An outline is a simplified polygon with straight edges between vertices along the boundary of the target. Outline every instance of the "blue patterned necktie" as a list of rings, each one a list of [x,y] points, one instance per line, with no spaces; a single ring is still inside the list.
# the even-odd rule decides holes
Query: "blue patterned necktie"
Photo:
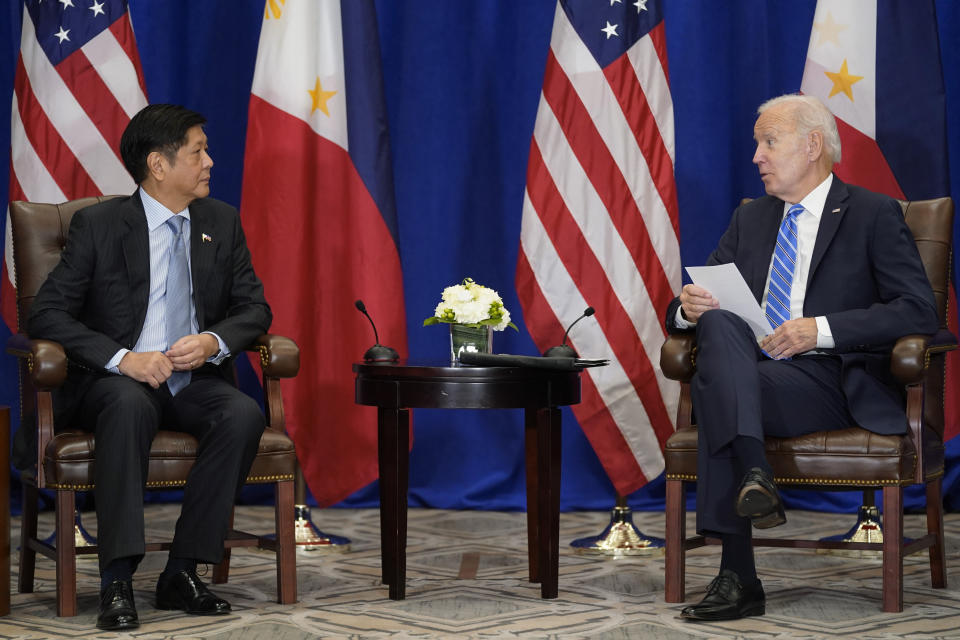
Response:
[[[191,333],[190,278],[187,257],[187,244],[183,232],[184,217],[180,215],[174,215],[166,221],[173,235],[173,241],[170,248],[170,258],[166,282],[165,303],[167,349],[180,338]],[[166,383],[172,395],[175,395],[189,383],[191,376],[190,371],[174,371]]]
[[[769,286],[766,305],[766,316],[774,330],[791,318],[790,306],[791,290],[796,265],[798,242],[798,234],[797,219],[804,209],[801,205],[797,204],[790,207],[780,226],[771,269]]]

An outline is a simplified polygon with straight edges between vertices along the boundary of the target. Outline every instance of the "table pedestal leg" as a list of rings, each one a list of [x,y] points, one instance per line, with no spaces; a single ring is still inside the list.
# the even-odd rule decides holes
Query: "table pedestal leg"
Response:
[[[536,434],[536,452],[535,457],[537,484],[537,511],[535,515],[537,532],[535,536],[538,556],[538,567],[531,566],[531,577],[535,571],[541,585],[541,597],[545,599],[558,598],[559,541],[560,475],[561,463],[561,414],[559,408],[542,408],[537,410],[527,409],[526,414],[526,425],[529,439],[529,431],[533,430]]]
[[[407,506],[409,451],[409,411],[405,409],[392,409],[378,408],[378,444],[380,491],[381,540],[382,550],[382,575],[384,583],[389,584],[389,597],[394,600],[405,599],[405,557],[407,526]]]

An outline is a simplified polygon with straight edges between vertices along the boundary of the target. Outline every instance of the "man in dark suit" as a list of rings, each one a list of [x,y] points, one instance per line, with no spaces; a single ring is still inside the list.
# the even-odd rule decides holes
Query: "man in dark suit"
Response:
[[[129,629],[139,626],[132,590],[132,576],[144,552],[143,496],[151,441],[161,425],[194,434],[200,443],[197,461],[190,473],[169,557],[156,589],[156,607],[203,615],[229,613],[229,603],[211,593],[196,575],[196,564],[220,562],[232,506],[252,464],[265,423],[257,404],[232,384],[231,358],[271,325],[272,316],[250,258],[236,209],[208,197],[211,166],[202,115],[175,105],[150,105],[134,116],[121,137],[121,157],[140,188],[132,196],[110,200],[75,213],[60,261],[37,294],[29,319],[30,336],[62,343],[71,365],[67,383],[55,399],[59,416],[95,433],[96,449],[95,493],[101,577],[101,600],[97,626],[103,629]]]
[[[735,263],[775,329],[759,340],[741,318],[717,307],[721,303],[703,288],[688,283],[667,310],[667,331],[697,331],[697,372],[690,387],[699,426],[697,531],[720,537],[722,544],[721,571],[700,603],[684,608],[680,616],[692,620],[732,619],[765,613],[765,596],[755,571],[750,527],[765,528],[785,523],[785,513],[763,449],[764,435],[789,437],[854,423],[880,434],[904,433],[908,427],[902,398],[889,374],[889,351],[896,339],[907,334],[933,334],[938,326],[933,294],[911,235],[896,200],[842,182],[831,173],[840,156],[840,141],[834,117],[816,97],[791,95],[772,99],[760,107],[754,131],[757,146],[754,159],[768,195],[739,207],[707,264]]]

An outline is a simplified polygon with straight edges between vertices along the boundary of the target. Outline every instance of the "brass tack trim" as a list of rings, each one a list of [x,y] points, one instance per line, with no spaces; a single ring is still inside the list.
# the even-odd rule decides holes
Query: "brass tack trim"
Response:
[[[899,480],[873,480],[869,481],[846,479],[802,478],[792,478],[774,477],[775,483],[792,484],[813,484],[836,485],[869,486],[883,486],[901,484]],[[666,480],[697,481],[696,474],[666,474]],[[942,470],[926,478],[927,482],[943,476]],[[912,481],[908,484],[914,484]]]
[[[296,477],[292,474],[282,474],[280,475],[254,476],[247,477],[246,484],[291,481]],[[89,491],[95,488],[95,484],[71,484],[51,483],[47,485],[49,489],[79,491]],[[184,487],[187,481],[149,481],[146,485],[146,489],[171,488]]]
[[[270,353],[268,347],[262,345],[258,345],[257,349],[259,353],[260,357],[260,363],[261,367],[266,367],[269,363],[269,359]]]

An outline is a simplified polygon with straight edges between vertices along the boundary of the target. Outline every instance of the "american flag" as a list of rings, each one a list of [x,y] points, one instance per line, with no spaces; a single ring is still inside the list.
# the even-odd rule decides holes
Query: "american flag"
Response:
[[[12,104],[10,199],[57,203],[85,196],[133,193],[135,185],[119,157],[119,139],[130,118],[148,103],[126,0],[29,0],[24,3],[20,55],[17,63]],[[9,211],[6,226],[4,271],[0,292],[3,317],[9,327],[16,328],[16,316]]]
[[[529,160],[516,282],[528,330],[541,351],[558,342],[565,328],[589,305],[596,309],[595,319],[579,323],[568,340],[582,357],[610,359],[610,366],[592,369],[582,379],[582,402],[573,411],[619,495],[630,494],[663,471],[662,444],[673,431],[678,388],[659,371],[659,351],[665,337],[662,318],[681,281],[674,161],[673,109],[669,86],[662,10],[657,0],[561,0],[557,7]]]

